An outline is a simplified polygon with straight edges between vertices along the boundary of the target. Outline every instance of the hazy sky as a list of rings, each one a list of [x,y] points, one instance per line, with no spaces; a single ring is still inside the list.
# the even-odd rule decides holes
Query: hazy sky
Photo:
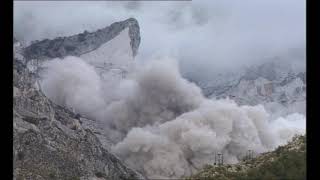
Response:
[[[114,22],[134,17],[140,22],[141,42],[137,59],[141,61],[149,59],[153,56],[174,56],[180,61],[184,72],[202,72],[225,67],[236,67],[254,63],[266,57],[274,56],[285,53],[289,48],[305,48],[305,14],[306,8],[304,0],[244,0],[240,1],[234,0],[192,0],[194,1],[174,2],[163,1],[143,2],[105,2],[101,1],[95,2],[80,1],[62,2],[55,1],[43,2],[36,2],[14,1],[14,29],[16,37],[27,42],[38,39],[51,38],[79,33],[85,30],[93,31],[106,26]]]

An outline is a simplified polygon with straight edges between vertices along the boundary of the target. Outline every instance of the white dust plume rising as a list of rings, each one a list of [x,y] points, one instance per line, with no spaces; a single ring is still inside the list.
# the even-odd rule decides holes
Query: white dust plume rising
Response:
[[[244,156],[247,150],[252,150],[256,153],[264,152],[286,142],[296,134],[305,134],[305,116],[298,114],[294,114],[273,120],[262,106],[240,106],[228,99],[220,100],[211,100],[204,97],[201,93],[200,88],[181,77],[177,64],[171,60],[151,61],[147,64],[136,68],[127,78],[120,81],[118,85],[108,90],[101,88],[103,82],[92,66],[86,63],[81,59],[73,57],[68,57],[62,60],[57,59],[44,64],[47,68],[42,75],[42,87],[46,95],[55,102],[63,106],[72,107],[81,114],[105,122],[107,130],[118,135],[110,135],[111,140],[116,143],[110,149],[131,167],[142,172],[150,178],[176,178],[189,175],[206,164],[214,162],[214,153],[224,153],[225,163],[235,163]],[[112,93],[113,101],[107,98]]]
[[[103,99],[101,99],[102,95],[100,78],[95,71],[94,67],[87,64],[86,62],[79,58],[70,56],[62,60],[60,59],[56,59],[45,62],[44,65],[45,71],[41,74],[42,78],[41,85],[42,89],[46,95],[54,102],[59,105],[67,107],[74,110],[79,113],[88,116],[88,117],[96,119],[101,112],[100,108],[104,108],[105,106]]]

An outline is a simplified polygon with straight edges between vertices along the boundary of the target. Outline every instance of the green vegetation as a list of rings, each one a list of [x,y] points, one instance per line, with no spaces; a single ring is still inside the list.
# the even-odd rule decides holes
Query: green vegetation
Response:
[[[272,162],[264,164],[257,168],[252,169],[248,171],[247,176],[256,179],[306,179],[306,152],[298,152],[293,151],[289,152],[286,152],[280,155],[278,159]]]
[[[295,136],[291,142],[284,146],[278,147],[275,151],[262,154],[262,155],[252,160],[248,161],[241,162],[238,164],[230,166],[231,165],[216,166],[206,165],[203,170],[192,176],[186,179],[203,179],[226,180],[245,180],[249,179],[270,180],[276,179],[275,180],[281,179],[300,180],[306,179],[306,136]]]
[[[70,180],[80,180],[80,178],[78,177],[74,177],[70,178]]]

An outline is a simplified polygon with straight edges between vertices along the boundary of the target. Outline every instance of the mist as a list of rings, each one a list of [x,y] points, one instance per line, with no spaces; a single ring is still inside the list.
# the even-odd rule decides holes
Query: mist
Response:
[[[305,65],[305,58],[293,58],[286,55],[291,48],[300,49],[300,54],[305,55],[305,25],[306,11],[305,0],[285,0],[281,1],[271,0],[258,1],[248,0],[239,2],[228,0],[197,0],[195,1],[167,2],[68,2],[14,2],[14,31],[17,38],[26,43],[36,40],[41,40],[45,38],[53,38],[59,36],[67,36],[82,32],[85,30],[94,31],[109,25],[114,22],[133,17],[137,19],[140,25],[142,38],[137,60],[143,62],[158,56],[167,55],[178,59],[183,76],[196,76],[200,79],[226,71],[234,71],[240,68],[267,61],[274,56],[281,56],[280,61],[297,61]]]

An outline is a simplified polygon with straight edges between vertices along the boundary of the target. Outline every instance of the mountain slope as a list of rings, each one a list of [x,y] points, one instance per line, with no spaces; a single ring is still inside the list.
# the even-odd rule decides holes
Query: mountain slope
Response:
[[[87,120],[63,107],[57,105],[53,103],[41,92],[39,84],[37,81],[37,73],[29,70],[28,65],[28,59],[23,56],[24,49],[17,41],[14,45],[13,74],[14,97],[13,98],[13,159],[14,179],[83,179],[144,179],[144,177],[137,172],[127,167],[115,156],[105,149],[92,130],[82,125],[82,122]]]
[[[126,20],[114,23],[102,29],[92,32],[86,32],[71,36],[65,37],[60,37],[50,40],[46,40],[35,42],[29,46],[24,48],[20,48],[20,54],[24,56],[24,61],[29,71],[34,74],[41,87],[41,73],[45,73],[46,69],[44,66],[46,62],[50,61],[56,58],[63,59],[68,56],[75,56],[79,57],[89,64],[93,66],[103,82],[103,90],[107,91],[111,88],[130,72],[135,56],[138,51],[140,40],[140,28],[137,20],[133,18],[130,18]],[[100,122],[92,120],[85,120],[83,126],[91,129],[99,138],[105,148],[109,148],[110,144],[107,132],[103,127]],[[65,107],[71,109],[72,111],[72,107]],[[71,48],[73,50],[67,50]]]
[[[237,164],[221,165],[222,166],[212,165],[208,165],[203,169],[196,174],[186,179],[211,179],[226,180],[237,179],[238,180],[253,179],[306,179],[306,135],[303,136],[297,136],[293,138],[293,140],[286,145],[278,147],[277,149],[271,152],[264,153],[255,158],[251,159],[246,159],[242,162]]]
[[[234,100],[241,105],[255,105],[262,104],[275,118],[293,113],[298,113],[305,114],[306,110],[306,76],[305,69],[301,64],[297,64],[286,59],[288,57],[281,57],[284,59],[268,59],[268,61],[254,66],[251,66],[244,70],[230,73],[226,72],[214,76],[209,80],[201,80],[195,81],[202,89],[205,96],[214,99],[219,99],[228,97]],[[296,61],[301,63],[305,58],[298,56]]]

